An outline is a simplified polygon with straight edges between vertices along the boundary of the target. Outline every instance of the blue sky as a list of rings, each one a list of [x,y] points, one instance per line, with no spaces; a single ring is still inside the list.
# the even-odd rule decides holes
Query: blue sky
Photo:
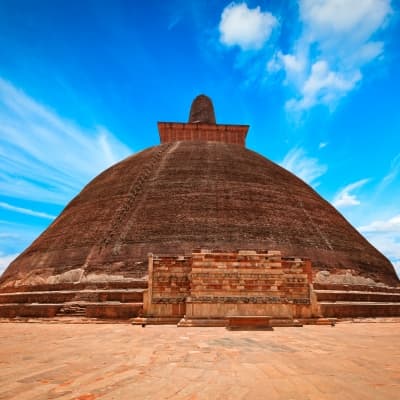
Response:
[[[332,204],[400,269],[400,76],[398,66],[400,62],[400,4],[394,0],[306,0],[234,2],[193,0],[149,1],[84,0],[78,1],[0,0],[0,271],[42,232],[87,182],[105,168],[131,154],[159,143],[156,121],[186,121],[192,99],[202,92],[213,98],[218,123],[250,124],[247,146],[292,171],[309,183]]]

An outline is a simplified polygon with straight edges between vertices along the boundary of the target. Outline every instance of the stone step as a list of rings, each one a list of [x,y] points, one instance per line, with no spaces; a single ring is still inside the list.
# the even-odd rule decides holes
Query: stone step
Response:
[[[226,322],[226,328],[229,330],[272,330],[271,323],[271,316],[230,316],[225,318]]]
[[[86,307],[86,317],[93,318],[128,319],[133,318],[138,316],[143,309],[143,302],[127,303],[102,303],[88,303]]]
[[[93,290],[71,291],[67,290],[63,291],[47,291],[27,292],[5,293],[0,293],[0,304],[19,303],[47,303],[51,304],[58,303],[65,303],[73,301],[101,302],[106,301],[118,301],[123,303],[136,302],[142,302],[144,289],[114,289],[112,290]]]
[[[314,292],[317,296],[318,302],[336,302],[340,301],[363,302],[385,302],[392,303],[400,302],[400,293],[379,292],[359,291],[353,291],[331,290],[314,290]]]
[[[148,285],[147,279],[127,279],[123,281],[85,282],[69,283],[47,284],[41,284],[34,286],[27,285],[3,287],[1,289],[1,293],[40,292],[63,291],[101,290],[107,290],[130,289],[147,289]]]
[[[147,325],[177,325],[181,319],[181,317],[137,317],[131,320],[132,325],[141,325],[143,328]]]
[[[127,319],[138,316],[143,307],[143,302],[137,302],[126,303],[116,302],[96,302],[92,303],[86,302],[81,302],[70,308],[70,312],[66,311],[66,304],[0,304],[0,318],[30,317],[53,318],[57,316],[84,316],[90,318],[104,318]],[[85,309],[83,314],[80,309]]]
[[[337,302],[319,302],[321,312],[324,317],[349,318],[350,317],[395,317],[400,316],[400,303],[386,302],[387,303],[379,302],[351,302],[339,301]]]
[[[368,292],[391,293],[400,293],[400,286],[395,287],[381,286],[354,285],[346,284],[336,284],[322,283],[314,282],[313,285],[314,290],[323,290],[346,291],[357,291]]]
[[[72,317],[77,317],[86,316],[86,314],[85,310],[80,310],[82,311],[77,311],[61,312],[57,312],[56,317],[61,317],[65,316]]]

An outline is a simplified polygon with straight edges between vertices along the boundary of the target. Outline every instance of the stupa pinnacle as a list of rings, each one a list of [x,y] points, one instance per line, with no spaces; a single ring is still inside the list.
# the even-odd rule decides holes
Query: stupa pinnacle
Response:
[[[194,99],[191,106],[189,118],[189,123],[199,123],[212,124],[216,124],[216,121],[213,104],[210,98],[202,94]]]

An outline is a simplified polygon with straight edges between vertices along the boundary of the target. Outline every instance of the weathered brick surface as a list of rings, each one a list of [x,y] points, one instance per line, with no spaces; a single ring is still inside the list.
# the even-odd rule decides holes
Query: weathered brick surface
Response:
[[[191,261],[190,257],[180,256],[174,257],[168,256],[162,257],[156,256],[152,258],[152,275],[150,279],[151,285],[152,303],[156,303],[173,304],[185,302],[186,298],[190,295],[190,288],[189,275],[191,267]]]
[[[143,289],[137,290],[94,290],[90,291],[86,290],[66,291],[29,292],[11,293],[0,293],[0,304],[11,304],[16,303],[21,304],[26,303],[53,304],[57,304],[75,301],[98,302],[103,302],[114,301],[122,303],[137,302],[141,302],[143,299]]]
[[[310,293],[311,273],[311,263],[307,260],[296,258],[282,258],[279,252],[274,251],[268,252],[245,251],[229,252],[199,250],[192,253],[192,257],[151,256],[149,272],[149,297],[145,311],[148,315],[169,316],[184,315],[187,311],[192,318],[198,313],[210,313],[214,317],[222,317],[228,312],[255,314],[268,311],[274,315],[303,313],[301,307],[310,309],[311,303]],[[271,305],[271,307],[258,307],[262,305]],[[227,304],[231,309],[223,307]],[[186,304],[191,304],[188,310]]]
[[[28,317],[36,317],[53,318],[58,312],[62,305],[60,304],[0,304],[0,317],[3,318]]]
[[[348,303],[321,303],[321,312],[326,317],[346,318],[369,317],[400,317],[400,303],[354,303],[350,302]]]
[[[84,282],[76,283],[44,284],[34,285],[8,286],[1,289],[1,293],[5,294],[8,293],[36,292],[67,291],[101,290],[106,290],[141,289],[145,289],[149,286],[147,280],[127,280],[123,281]]]
[[[86,309],[85,316],[91,318],[102,318],[119,319],[123,319],[132,318],[137,316],[142,307],[142,303],[122,304],[87,304]]]
[[[375,286],[360,285],[338,284],[326,284],[314,282],[314,289],[319,290],[323,290],[346,291],[357,291],[368,292],[389,293],[396,293],[400,294],[400,287]]]
[[[317,298],[319,302],[371,302],[392,303],[390,302],[398,303],[400,309],[400,293],[388,293],[384,292],[380,293],[376,292],[362,292],[354,291],[356,292],[346,291],[315,291]]]
[[[201,123],[192,123],[188,124],[165,122],[159,122],[158,125],[161,143],[166,143],[178,141],[204,141],[221,142],[231,144],[237,144],[244,147],[247,133],[249,126],[245,125],[213,125]]]
[[[189,117],[189,123],[199,123],[216,124],[216,121],[214,109],[211,99],[207,96],[201,94],[194,99],[191,106]]]
[[[306,261],[299,259],[281,259],[279,252],[250,252],[246,251],[233,253],[199,251],[192,254],[192,267],[190,275],[190,302],[233,303],[288,303],[309,304],[310,300],[309,289],[309,279]]]

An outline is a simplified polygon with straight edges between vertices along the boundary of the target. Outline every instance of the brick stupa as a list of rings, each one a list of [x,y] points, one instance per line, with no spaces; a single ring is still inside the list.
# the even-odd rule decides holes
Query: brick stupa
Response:
[[[311,259],[314,282],[328,275],[333,283],[342,284],[346,278],[351,284],[399,285],[392,263],[376,249],[329,203],[299,178],[256,152],[246,149],[245,143],[248,126],[217,124],[211,99],[201,94],[193,102],[188,123],[158,122],[161,144],[133,155],[111,167],[92,180],[66,207],[50,226],[7,268],[0,280],[0,291],[5,293],[104,290],[145,288],[147,283],[149,253],[167,256],[189,256],[194,249],[203,248],[228,252],[240,249],[267,249],[280,251],[283,256],[299,256]],[[126,302],[135,303],[135,295]],[[63,303],[49,299],[48,303]]]

